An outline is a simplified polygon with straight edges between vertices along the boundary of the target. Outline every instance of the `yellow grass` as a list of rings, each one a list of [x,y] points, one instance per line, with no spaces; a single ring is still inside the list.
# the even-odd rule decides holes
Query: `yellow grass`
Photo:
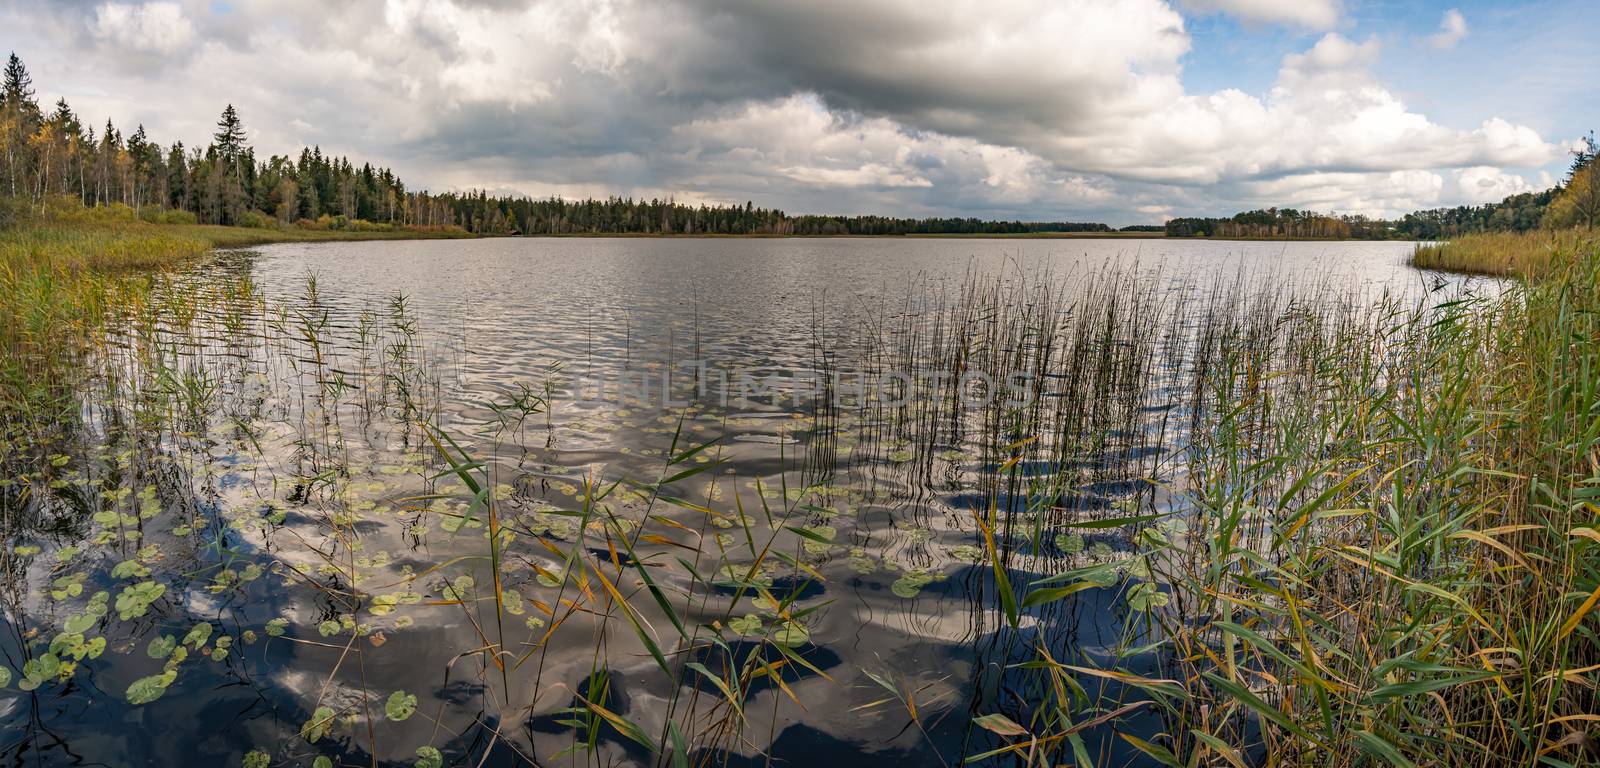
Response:
[[[1550,267],[1552,254],[1571,251],[1586,238],[1577,230],[1536,230],[1524,233],[1482,233],[1463,235],[1444,242],[1417,245],[1411,260],[1411,265],[1424,269],[1501,276],[1521,277],[1538,276]]]

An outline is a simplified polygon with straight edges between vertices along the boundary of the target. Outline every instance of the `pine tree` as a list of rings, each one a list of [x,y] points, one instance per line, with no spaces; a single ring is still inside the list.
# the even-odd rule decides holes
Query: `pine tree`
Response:
[[[4,70],[3,84],[0,88],[0,108],[17,110],[32,118],[36,122],[39,116],[39,111],[32,86],[31,76],[17,55],[13,51]]]
[[[237,164],[245,149],[246,135],[237,112],[232,104],[227,104],[217,123],[217,131],[214,135],[213,142],[219,158],[232,167],[237,175],[238,169]]]

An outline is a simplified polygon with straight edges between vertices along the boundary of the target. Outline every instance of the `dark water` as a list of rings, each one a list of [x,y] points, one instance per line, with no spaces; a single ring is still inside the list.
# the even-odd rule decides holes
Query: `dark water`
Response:
[[[1170,490],[1184,434],[1184,372],[1195,319],[1236,298],[1313,296],[1334,303],[1421,299],[1439,279],[1404,267],[1409,244],[1160,241],[563,239],[285,245],[221,255],[163,291],[167,302],[128,319],[85,380],[81,419],[48,451],[9,442],[16,474],[6,480],[7,573],[0,759],[17,765],[370,764],[471,765],[674,765],[677,749],[693,764],[954,764],[1007,743],[972,721],[993,712],[1027,724],[1049,681],[1022,665],[1045,652],[1060,662],[1160,677],[1159,633],[1145,608],[1128,604],[1129,585],[1152,580],[1132,531],[1080,523],[1149,512],[1168,514],[1165,535],[1181,535],[1182,500]],[[1118,563],[1114,582],[1008,617],[997,596],[996,557],[1014,590],[1067,569]],[[1130,687],[1082,675],[1081,721],[1137,697]],[[1138,763],[1109,726],[1080,734],[1100,765]],[[1117,727],[1149,736],[1161,730],[1155,714],[1131,713]],[[443,456],[448,453],[485,491],[477,499]],[[398,691],[400,720],[384,712]]]

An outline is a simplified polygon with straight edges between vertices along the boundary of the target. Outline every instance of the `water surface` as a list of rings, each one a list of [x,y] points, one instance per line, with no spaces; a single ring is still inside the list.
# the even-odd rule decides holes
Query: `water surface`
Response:
[[[1181,524],[1182,497],[1171,490],[1188,421],[1184,387],[1195,332],[1246,301],[1272,307],[1425,302],[1445,279],[1405,267],[1411,244],[1092,239],[632,239],[614,238],[287,244],[220,254],[170,287],[171,308],[132,318],[106,349],[76,432],[10,488],[11,581],[4,663],[32,689],[0,693],[0,754],[18,764],[236,764],[257,749],[275,764],[425,764],[434,748],[448,765],[669,764],[675,739],[696,762],[741,764],[953,764],[1004,744],[971,718],[996,711],[1022,718],[1042,683],[1017,667],[1043,647],[1062,660],[1159,673],[1160,654],[1124,652],[1155,637],[1146,610],[1128,605],[1128,584],[1152,580],[1147,567],[1119,566],[1120,581],[1006,619],[996,596],[994,556],[1017,588],[1066,569],[1124,561],[1140,548],[1131,531],[1076,525],[1154,510]],[[1136,759],[1107,727],[1084,734],[1107,765]],[[650,748],[585,707],[592,703],[637,726]],[[1132,694],[1088,677],[1082,684],[1103,703]],[[384,714],[393,692],[418,698],[403,721]],[[130,685],[157,678],[153,700],[130,704]],[[1026,373],[1015,402],[987,389]],[[741,681],[736,714],[713,677]],[[482,495],[448,470],[466,460]]]

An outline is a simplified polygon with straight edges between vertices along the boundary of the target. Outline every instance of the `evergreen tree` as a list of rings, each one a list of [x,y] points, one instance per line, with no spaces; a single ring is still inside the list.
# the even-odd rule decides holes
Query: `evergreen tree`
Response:
[[[237,164],[244,152],[246,144],[246,136],[242,123],[234,106],[228,103],[217,122],[217,130],[213,137],[213,143],[221,160],[230,166],[234,166],[233,170],[237,173]]]
[[[32,85],[31,77],[23,63],[13,51],[4,70],[3,84],[0,88],[0,108],[16,110],[32,117],[34,123],[38,121],[39,111]]]

